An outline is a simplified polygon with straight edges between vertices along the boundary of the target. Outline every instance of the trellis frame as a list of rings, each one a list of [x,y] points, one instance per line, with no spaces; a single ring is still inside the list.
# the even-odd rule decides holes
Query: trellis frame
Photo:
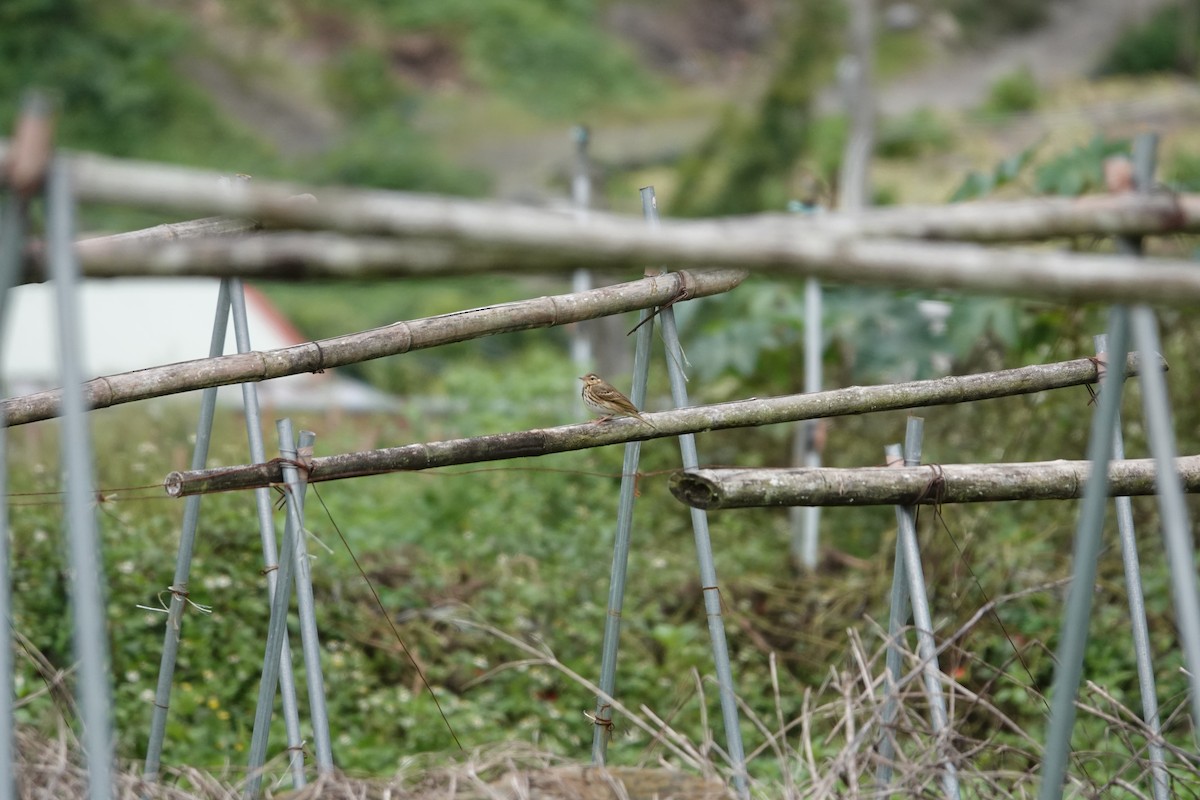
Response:
[[[197,190],[212,175],[189,170],[122,164],[92,157],[60,158],[60,174],[72,173],[82,200],[141,204],[254,217],[267,224],[334,228],[344,235],[333,236],[271,231],[242,241],[203,240],[162,243],[157,233],[78,249],[83,263],[126,274],[181,269],[250,274],[255,267],[291,277],[337,273],[350,259],[367,258],[377,273],[398,274],[397,266],[422,274],[508,270],[558,271],[573,268],[582,257],[606,267],[652,262],[698,267],[730,260],[754,270],[884,285],[943,286],[1056,300],[1142,300],[1189,308],[1200,304],[1200,279],[1190,263],[1161,259],[1132,262],[1115,257],[1053,254],[866,238],[889,230],[902,216],[825,217],[820,228],[806,229],[770,215],[755,219],[667,225],[650,235],[617,218],[592,218],[586,228],[525,209],[368,192],[324,192],[319,203],[292,201],[298,187],[269,184],[220,196],[208,184]],[[945,214],[979,239],[1034,238],[1068,230],[1085,218],[1098,230],[1125,235],[1200,230],[1194,197],[1151,197],[1069,205],[1045,203],[989,209],[998,223],[991,227],[965,214]],[[665,432],[673,435],[693,426],[724,410],[670,412],[684,423]],[[630,423],[618,423],[595,438],[594,445],[626,440]],[[1134,314],[1140,340],[1152,340],[1152,318],[1140,311]],[[942,235],[948,228],[925,218],[917,236]],[[317,243],[332,249],[339,257],[305,256]],[[10,163],[10,182],[26,165],[19,158]],[[747,423],[747,418],[723,416],[729,427]],[[0,160],[9,156],[8,144],[0,142]],[[31,265],[39,261],[36,249],[27,256]],[[102,792],[103,779],[94,781],[93,792]]]

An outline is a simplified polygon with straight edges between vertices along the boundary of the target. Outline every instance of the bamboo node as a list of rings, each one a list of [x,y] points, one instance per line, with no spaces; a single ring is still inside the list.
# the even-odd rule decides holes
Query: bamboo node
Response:
[[[310,342],[317,349],[318,362],[317,367],[312,372],[312,374],[321,374],[325,372],[325,355],[320,343],[316,341]]]

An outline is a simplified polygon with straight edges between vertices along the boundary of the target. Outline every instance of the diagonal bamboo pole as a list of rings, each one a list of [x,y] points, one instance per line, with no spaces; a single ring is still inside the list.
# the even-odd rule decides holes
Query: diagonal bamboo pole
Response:
[[[313,482],[557,453],[654,438],[674,437],[684,433],[772,424],[809,419],[950,404],[1024,394],[1097,382],[1097,364],[1089,358],[1047,365],[1037,365],[996,372],[870,387],[850,387],[816,393],[746,400],[646,414],[654,428],[632,419],[615,419],[601,425],[586,423],[418,444],[315,458],[308,479]],[[205,492],[238,490],[270,485],[282,481],[279,463],[271,462],[212,470],[170,473],[163,482],[167,494],[176,497]],[[1137,360],[1129,359],[1130,372],[1136,371]]]
[[[684,272],[593,289],[586,292],[537,298],[402,322],[371,330],[297,345],[288,348],[189,361],[94,379],[83,385],[89,408],[100,408],[187,391],[311,372],[500,333],[548,327],[729,291],[741,283],[746,274],[735,270],[692,273]],[[2,409],[10,426],[52,418],[60,414],[61,390],[54,390],[3,401]]]

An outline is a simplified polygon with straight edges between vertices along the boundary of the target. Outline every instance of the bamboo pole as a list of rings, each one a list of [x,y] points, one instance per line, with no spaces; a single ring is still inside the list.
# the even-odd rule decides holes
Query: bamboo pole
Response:
[[[1097,382],[1097,362],[1087,358],[986,373],[869,387],[849,387],[816,393],[760,398],[644,414],[654,428],[634,419],[615,419],[599,425],[594,422],[436,442],[418,443],[383,449],[314,458],[308,480],[313,482],[543,455],[704,431],[756,426],[811,419],[966,402],[1031,393]],[[163,482],[167,495],[175,497],[269,486],[283,480],[277,461],[217,469],[170,473]],[[1132,355],[1128,361],[1128,374],[1137,374],[1137,361]]]
[[[498,209],[490,222],[451,233],[398,219],[390,232],[407,238],[303,232],[268,232],[238,237],[198,239],[160,243],[114,242],[82,254],[87,276],[99,277],[136,275],[159,277],[204,276],[287,280],[422,277],[510,272],[529,273],[570,272],[587,263],[592,269],[631,270],[645,263],[661,263],[675,269],[733,267],[786,278],[813,278],[831,282],[932,290],[953,290],[1064,303],[1136,301],[1178,307],[1200,305],[1200,273],[1190,261],[1158,258],[1135,262],[1122,256],[1022,249],[998,249],[969,244],[916,242],[897,239],[865,239],[800,228],[726,221],[669,223],[659,231],[634,230],[612,217],[583,226],[572,220],[526,209],[508,212]]]
[[[734,271],[680,272],[571,294],[543,297],[396,323],[384,327],[270,351],[260,351],[190,361],[98,378],[83,384],[88,408],[101,408],[181,392],[311,372],[499,333],[553,326],[660,305],[676,300],[712,295],[730,290],[742,282],[746,273]],[[0,404],[8,425],[13,426],[55,417],[60,413],[61,389],[9,399]]]
[[[320,190],[321,202],[291,202],[306,186],[266,181],[239,185],[231,192],[217,184],[215,172],[76,154],[69,161],[83,200],[145,206],[181,212],[220,213],[274,225],[373,236],[407,237],[403,243],[280,232],[239,240],[176,242],[147,250],[134,245],[112,246],[105,274],[204,274],[286,278],[387,276],[495,271],[570,271],[585,263],[594,268],[635,268],[649,262],[684,268],[725,264],[784,276],[921,289],[953,289],[1061,302],[1144,302],[1188,307],[1200,303],[1200,272],[1183,260],[1145,259],[1136,263],[1114,256],[983,248],[964,244],[940,244],[882,239],[864,241],[853,238],[906,229],[901,215],[888,218],[864,214],[802,224],[783,215],[669,223],[650,231],[630,217],[594,214],[586,224],[556,212],[494,203],[389,192],[337,189]],[[1039,200],[1019,205],[980,204],[965,212],[943,207],[914,213],[924,222],[915,230],[925,236],[971,235],[990,241],[1051,235],[1046,220],[1064,220],[1054,235],[1200,231],[1200,198],[1171,196],[1145,199],[1108,198],[1062,201]],[[932,217],[958,218],[958,228],[932,221]],[[1004,224],[988,219],[998,213]]]
[[[1080,499],[1089,474],[1089,461],[1060,461],[988,464],[929,465],[919,467],[811,468],[775,469],[706,469],[676,472],[670,479],[670,488],[677,500],[701,510],[756,507],[897,505]],[[1155,471],[1153,458],[1114,462],[1110,470],[1110,496],[1139,496],[1155,494]],[[1177,458],[1176,466],[1187,492],[1200,494],[1200,455]]]
[[[238,185],[234,193],[219,184],[222,173],[159,163],[129,160],[87,153],[63,153],[82,201],[256,219],[277,226],[329,229],[352,233],[389,233],[395,235],[483,236],[490,231],[503,233],[506,228],[579,230],[569,215],[526,207],[411,193],[311,187],[300,184],[258,180]],[[815,234],[914,238],[988,242],[1025,241],[1085,235],[1128,235],[1200,232],[1200,195],[1161,193],[1144,195],[1129,194],[1076,198],[1047,198],[875,209],[854,214],[830,214],[800,223],[792,215],[768,214],[718,220],[664,223],[663,230],[726,233],[729,229],[783,231],[803,239]],[[611,225],[628,234],[647,233],[636,217],[591,213],[588,224]],[[288,201],[306,192],[320,197],[320,203],[300,204]],[[9,140],[0,139],[0,162],[12,150]]]

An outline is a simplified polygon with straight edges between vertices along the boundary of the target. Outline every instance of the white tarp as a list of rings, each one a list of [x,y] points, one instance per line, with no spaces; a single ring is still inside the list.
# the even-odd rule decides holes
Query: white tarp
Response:
[[[83,367],[85,379],[207,357],[212,335],[219,281],[212,279],[115,279],[82,281],[78,291]],[[16,286],[9,295],[0,352],[0,367],[5,395],[14,396],[60,386],[56,296],[52,283]],[[263,405],[298,410],[337,408],[354,411],[377,410],[396,407],[395,399],[358,381],[339,377],[329,371],[319,374],[302,374],[258,383]],[[278,349],[307,341],[260,292],[246,286],[246,303],[250,341],[253,351]],[[241,404],[241,390],[236,386],[223,388],[219,394],[221,402]],[[225,353],[236,353],[232,319],[228,324]]]

